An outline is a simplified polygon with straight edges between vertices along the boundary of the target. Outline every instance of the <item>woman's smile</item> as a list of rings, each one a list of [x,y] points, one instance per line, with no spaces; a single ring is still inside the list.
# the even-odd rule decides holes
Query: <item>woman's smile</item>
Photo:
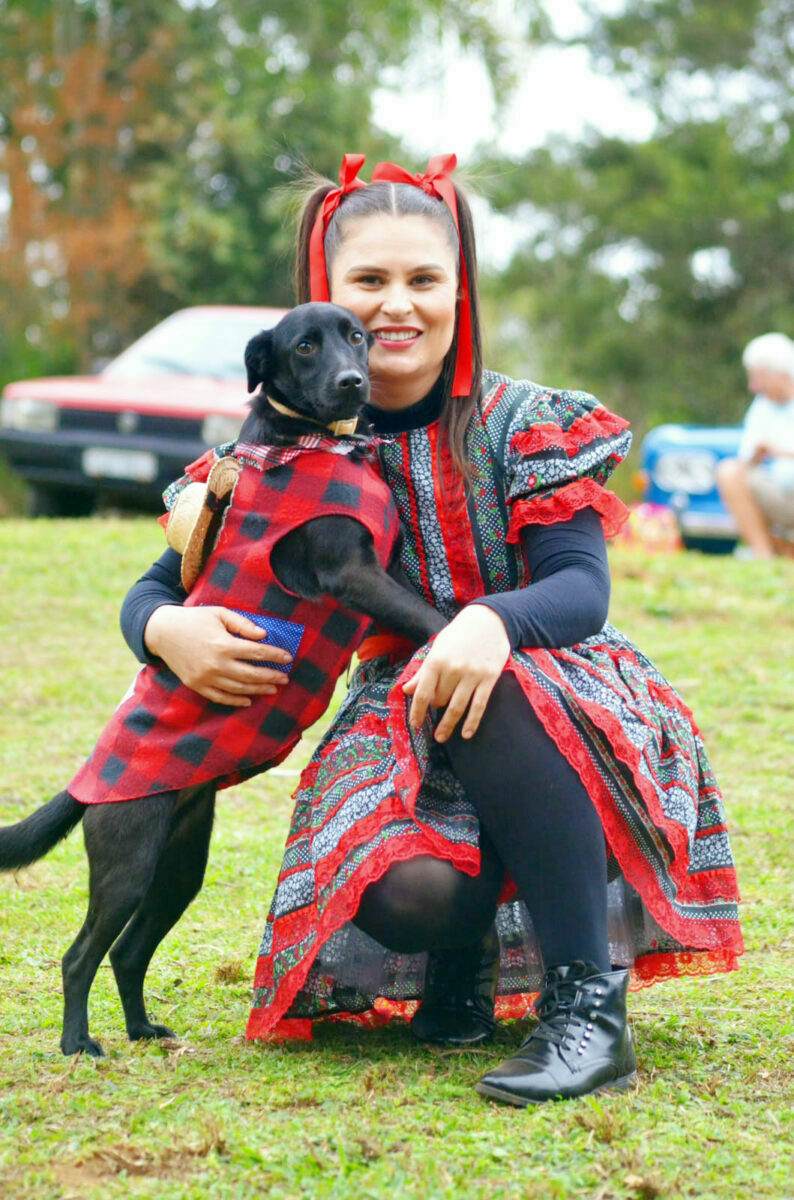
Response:
[[[422,331],[414,327],[382,326],[372,330],[378,343],[391,351],[404,351],[409,347],[415,344],[422,335]]]

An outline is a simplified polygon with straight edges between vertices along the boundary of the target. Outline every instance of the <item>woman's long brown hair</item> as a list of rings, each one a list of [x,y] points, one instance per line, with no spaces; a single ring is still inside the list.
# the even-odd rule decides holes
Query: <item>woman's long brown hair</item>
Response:
[[[452,398],[458,343],[459,305],[453,341],[442,366],[441,381],[443,397],[440,421],[442,437],[448,444],[454,463],[466,481],[472,480],[472,466],[468,456],[466,434],[472,416],[481,396],[482,342],[475,242],[471,212],[466,196],[456,187],[460,234],[459,238],[451,215],[444,202],[411,185],[398,183],[374,183],[345,195],[329,224],[325,239],[326,262],[329,269],[334,256],[345,235],[346,228],[357,219],[379,214],[426,216],[441,225],[450,243],[458,250],[466,265],[469,288],[472,335],[472,387],[468,396]],[[334,186],[330,181],[321,183],[311,193],[304,204],[298,229],[296,253],[296,291],[298,304],[310,300],[309,248],[310,236],[322,202]]]

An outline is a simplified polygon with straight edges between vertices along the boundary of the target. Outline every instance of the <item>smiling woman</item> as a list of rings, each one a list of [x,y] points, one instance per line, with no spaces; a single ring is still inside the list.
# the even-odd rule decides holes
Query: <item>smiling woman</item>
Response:
[[[450,178],[455,156],[438,156],[421,176],[379,163],[369,185],[356,178],[363,157],[345,156],[338,186],[321,184],[305,205],[298,243],[298,298],[340,303],[354,312],[371,336],[372,398],[364,410],[378,437],[379,471],[389,486],[403,525],[402,570],[409,584],[448,622],[428,644],[418,648],[381,629],[363,645],[346,698],[300,781],[257,965],[249,1038],[310,1037],[314,1020],[345,1016],[367,1025],[406,1016],[418,1041],[456,1046],[482,1042],[493,1034],[496,1016],[525,1016],[538,989],[540,1023],[515,1055],[479,1080],[480,1094],[519,1105],[629,1086],[637,1073],[625,1007],[630,971],[637,987],[673,975],[732,970],[741,951],[736,883],[721,797],[692,714],[654,665],[606,620],[610,587],[605,541],[625,520],[626,508],[604,485],[630,446],[627,423],[586,393],[550,389],[482,370],[474,250],[468,206]],[[128,599],[124,625],[138,656],[159,655],[178,677],[202,694],[215,685],[245,697],[238,645],[211,661],[196,620],[220,622],[219,612],[182,609],[172,584],[179,564],[165,557]]]

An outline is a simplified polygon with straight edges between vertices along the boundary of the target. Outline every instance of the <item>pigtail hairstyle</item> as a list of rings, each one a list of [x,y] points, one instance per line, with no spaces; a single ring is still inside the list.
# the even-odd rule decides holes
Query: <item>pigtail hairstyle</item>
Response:
[[[298,304],[308,303],[311,298],[310,259],[310,243],[312,231],[324,201],[335,186],[330,180],[319,183],[308,195],[303,206],[297,232],[295,262],[295,291]]]

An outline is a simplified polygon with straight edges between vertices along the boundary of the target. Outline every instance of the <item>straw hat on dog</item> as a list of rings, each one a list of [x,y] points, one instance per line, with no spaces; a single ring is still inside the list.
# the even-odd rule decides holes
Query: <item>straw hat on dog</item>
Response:
[[[215,463],[210,471],[206,484],[191,482],[180,493],[170,513],[166,530],[167,544],[182,555],[181,574],[182,583],[186,591],[190,591],[201,572],[217,540],[225,511],[230,503],[241,465],[237,459],[227,455]]]

